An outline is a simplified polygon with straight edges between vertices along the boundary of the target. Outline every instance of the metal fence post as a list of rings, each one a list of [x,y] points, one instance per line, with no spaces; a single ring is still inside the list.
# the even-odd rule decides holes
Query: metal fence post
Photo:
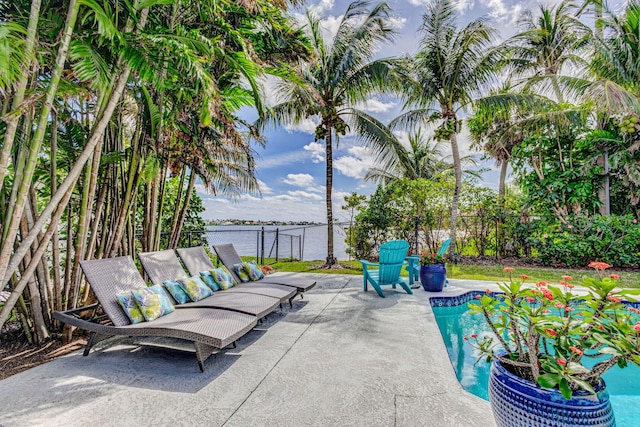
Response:
[[[275,250],[276,248],[275,258],[276,262],[278,262],[279,256],[279,228],[276,228],[275,241]]]
[[[192,247],[192,233],[194,232],[190,231],[188,233],[188,247]]]
[[[261,259],[260,264],[264,264],[264,243],[265,231],[264,227],[265,226],[261,227]]]
[[[418,241],[419,237],[419,231],[418,227],[419,223],[419,218],[420,217],[416,216],[414,218],[414,235],[415,249],[414,247],[415,253],[419,253]]]

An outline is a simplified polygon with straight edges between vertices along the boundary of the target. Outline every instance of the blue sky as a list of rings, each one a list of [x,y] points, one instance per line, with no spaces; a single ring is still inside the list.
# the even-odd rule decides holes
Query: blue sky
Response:
[[[202,198],[206,209],[202,216],[207,219],[292,220],[326,222],[324,141],[314,142],[314,130],[316,125],[311,119],[294,128],[272,128],[265,132],[267,142],[265,148],[257,147],[257,176],[261,189],[261,194],[247,194],[233,201],[203,193],[199,186],[199,194]],[[334,217],[345,221],[348,217],[347,212],[341,209],[344,197],[352,192],[368,195],[375,191],[375,185],[364,181],[364,175],[374,164],[368,151],[354,136],[341,137],[338,147],[334,149],[334,183],[333,187]],[[461,13],[460,23],[465,23],[480,16],[486,16],[503,37],[511,35],[522,12],[528,8],[537,9],[538,3],[513,0],[463,0],[456,4]],[[387,1],[393,10],[394,22],[398,34],[394,43],[382,47],[379,56],[396,56],[415,53],[420,39],[419,29],[428,0]],[[350,1],[336,0],[311,0],[303,6],[312,9],[322,20],[325,34],[334,34],[340,20]],[[397,99],[376,95],[359,107],[386,123],[399,114],[401,106]],[[498,172],[492,162],[488,161],[481,165],[492,169],[483,175],[482,185],[497,189]],[[463,155],[472,153],[468,133],[464,130],[459,138]],[[303,19],[304,9],[292,11],[299,19]],[[274,99],[267,84],[268,102],[275,103]]]

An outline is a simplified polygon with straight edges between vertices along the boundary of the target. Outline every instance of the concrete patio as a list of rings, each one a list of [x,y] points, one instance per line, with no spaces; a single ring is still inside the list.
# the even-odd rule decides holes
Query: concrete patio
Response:
[[[105,340],[86,358],[77,352],[9,378],[0,382],[0,426],[22,426],[335,426],[495,426],[489,403],[464,391],[456,379],[428,301],[430,294],[418,288],[413,295],[389,289],[384,300],[372,290],[363,293],[361,275],[315,275],[319,284],[292,307],[270,315],[266,322],[241,339],[237,347],[212,356],[206,361],[206,373],[199,373],[194,354],[150,347],[141,347],[124,338]],[[485,289],[488,283],[452,280],[443,294],[456,294],[471,289]]]

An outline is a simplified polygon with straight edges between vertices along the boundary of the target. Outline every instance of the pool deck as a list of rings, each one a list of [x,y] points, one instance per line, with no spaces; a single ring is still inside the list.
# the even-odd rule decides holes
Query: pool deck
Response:
[[[307,293],[304,300],[296,299],[293,307],[270,315],[264,323],[238,341],[238,347],[214,355],[207,360],[205,373],[199,373],[194,354],[135,345],[128,338],[115,338],[100,343],[87,358],[76,352],[0,381],[0,425],[5,426],[262,426],[444,426],[495,426],[489,403],[463,390],[456,378],[428,301],[429,296],[459,294],[472,289],[496,288],[491,282],[451,280],[444,292],[435,295],[416,288],[413,295],[389,288],[382,299],[371,289],[363,292],[361,275],[318,275],[316,287]]]

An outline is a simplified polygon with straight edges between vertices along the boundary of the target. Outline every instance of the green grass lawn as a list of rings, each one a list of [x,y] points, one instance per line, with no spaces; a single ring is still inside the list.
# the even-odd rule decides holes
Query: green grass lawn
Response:
[[[530,277],[525,282],[534,283],[541,281],[560,282],[562,274],[574,277],[574,282],[578,282],[583,277],[598,277],[593,269],[557,269],[537,267],[515,267],[512,274],[515,281],[523,274]],[[447,277],[453,279],[486,280],[496,282],[504,282],[509,280],[508,273],[503,272],[503,266],[463,265],[447,264]],[[300,261],[288,262],[280,261],[271,265],[276,271],[291,272],[308,272],[328,274],[348,274],[361,275],[362,271],[360,263],[356,261],[341,261],[340,264],[351,267],[342,269],[325,269],[317,268],[323,261]],[[640,288],[640,273],[618,271],[614,269],[609,271],[621,275],[619,284],[623,287],[634,288]],[[408,276],[407,272],[403,269],[402,276]],[[266,264],[276,260],[265,260]]]

